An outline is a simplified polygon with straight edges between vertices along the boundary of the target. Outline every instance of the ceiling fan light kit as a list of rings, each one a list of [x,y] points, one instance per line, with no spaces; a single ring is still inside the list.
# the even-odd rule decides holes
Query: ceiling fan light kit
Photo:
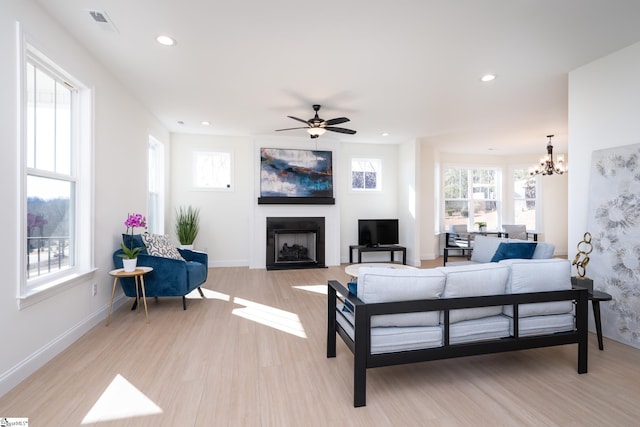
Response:
[[[305,127],[278,129],[275,131],[281,131],[301,129],[306,129],[312,139],[318,138],[321,134],[322,135],[327,131],[353,135],[357,131],[349,129],[333,126],[351,121],[345,117],[341,117],[328,120],[325,120],[319,117],[318,112],[322,105],[315,104],[313,107],[315,113],[314,117],[308,120],[304,120],[293,116],[286,116],[292,119],[306,124]]]

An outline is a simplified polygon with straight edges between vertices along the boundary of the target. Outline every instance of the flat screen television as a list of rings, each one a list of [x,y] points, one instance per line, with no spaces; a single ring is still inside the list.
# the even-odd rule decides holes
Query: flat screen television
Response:
[[[376,246],[398,244],[399,242],[399,230],[398,219],[358,219],[358,244],[362,246]]]

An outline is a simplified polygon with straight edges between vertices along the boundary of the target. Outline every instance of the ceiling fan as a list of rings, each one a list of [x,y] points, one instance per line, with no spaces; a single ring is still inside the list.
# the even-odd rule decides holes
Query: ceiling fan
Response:
[[[305,120],[292,116],[287,116],[290,118],[306,124],[305,127],[278,129],[275,131],[282,131],[300,129],[306,129],[312,139],[317,138],[328,130],[329,131],[353,135],[357,131],[349,129],[333,126],[351,121],[345,117],[341,117],[328,120],[324,120],[318,116],[318,112],[322,105],[315,104],[313,108],[315,112],[315,116],[309,120]]]

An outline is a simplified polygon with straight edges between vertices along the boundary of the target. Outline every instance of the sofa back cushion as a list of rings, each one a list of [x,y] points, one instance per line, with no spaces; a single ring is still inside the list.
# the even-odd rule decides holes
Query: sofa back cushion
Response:
[[[358,271],[357,292],[357,297],[365,303],[392,302],[425,299],[436,299],[442,296],[445,282],[445,274],[434,269],[397,269],[386,267],[377,267],[360,267]],[[371,327],[392,326],[434,326],[439,324],[439,311],[425,312],[372,316]]]
[[[481,235],[477,235],[474,239],[473,249],[471,257],[471,261],[482,263],[489,263],[492,259],[501,243],[531,244],[533,242],[528,242],[524,240],[501,238]],[[545,242],[535,242],[537,243],[531,259],[547,259],[552,258],[555,248],[553,244]]]
[[[510,266],[511,272],[506,289],[507,293],[520,293],[565,290],[571,289],[571,265],[569,260],[563,259],[545,259],[517,260],[500,260],[499,265]],[[572,311],[574,304],[570,301],[551,302],[530,304],[523,304],[519,306],[519,316],[522,317],[568,313]],[[504,306],[504,313],[509,316],[513,316],[513,306]]]
[[[501,242],[508,242],[508,239],[481,235],[477,235],[474,239],[472,255],[470,259],[475,262],[482,263],[489,263],[493,257]]]
[[[454,267],[438,267],[437,269],[446,275],[446,280],[443,298],[453,298],[504,294],[509,276],[509,270],[508,266],[497,263],[488,263],[484,264],[467,265]],[[502,306],[491,306],[489,307],[483,307],[454,310],[450,310],[450,321],[451,323],[497,315],[502,313]]]

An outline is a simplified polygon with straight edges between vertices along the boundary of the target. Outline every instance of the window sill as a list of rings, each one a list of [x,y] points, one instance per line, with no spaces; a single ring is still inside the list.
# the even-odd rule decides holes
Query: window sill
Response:
[[[18,296],[18,308],[21,310],[51,297],[69,289],[92,278],[97,269],[93,268],[89,270],[74,272],[47,283],[36,287],[25,290],[22,294]]]

